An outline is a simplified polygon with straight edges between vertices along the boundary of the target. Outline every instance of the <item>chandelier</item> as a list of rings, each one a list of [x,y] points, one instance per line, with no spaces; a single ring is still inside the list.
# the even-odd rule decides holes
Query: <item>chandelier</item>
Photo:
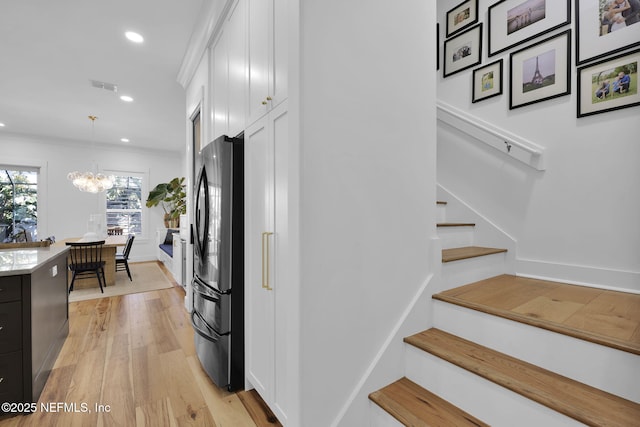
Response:
[[[113,187],[114,176],[107,176],[101,173],[83,172],[74,171],[69,173],[66,177],[72,182],[75,187],[84,192],[97,193],[105,191]],[[91,115],[87,117],[92,121],[92,137],[93,135],[93,128],[95,121],[98,117]],[[93,163],[94,169],[97,169],[95,162]],[[93,141],[92,143],[92,149],[93,147]]]

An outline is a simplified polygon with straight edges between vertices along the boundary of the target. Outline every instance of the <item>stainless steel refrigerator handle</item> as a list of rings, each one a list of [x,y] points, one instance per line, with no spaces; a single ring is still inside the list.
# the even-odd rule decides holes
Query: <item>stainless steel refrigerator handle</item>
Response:
[[[217,342],[218,338],[212,336],[203,329],[199,327],[195,320],[196,315],[203,323],[204,321],[200,315],[194,310],[191,315],[191,319],[192,327],[194,328],[195,332],[199,334],[201,336],[209,341],[213,342]]]
[[[199,295],[204,299],[216,303],[220,301],[220,300],[216,295],[202,287],[198,282],[194,280],[192,283],[193,287],[193,291]]]
[[[262,235],[262,288],[268,290],[273,290],[270,286],[269,280],[270,274],[270,261],[269,240],[269,236],[273,235],[273,232],[263,232]],[[266,245],[266,250],[264,249]]]

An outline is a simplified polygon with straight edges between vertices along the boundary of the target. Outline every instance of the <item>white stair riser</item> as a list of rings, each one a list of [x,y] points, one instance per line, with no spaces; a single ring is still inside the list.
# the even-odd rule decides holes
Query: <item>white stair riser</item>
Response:
[[[640,402],[640,388],[638,384],[639,377],[630,373],[640,373],[640,357],[636,355],[510,320],[440,301],[434,300],[434,327],[448,332],[487,347],[597,388],[633,401]]]
[[[446,222],[446,205],[438,204],[437,203],[436,210],[436,222],[437,222],[441,223]]]
[[[512,274],[507,264],[507,255],[503,253],[484,256],[449,262],[442,264],[442,282],[443,290],[447,290],[502,274]]]
[[[370,419],[368,425],[371,427],[404,427],[402,423],[397,420],[387,412],[375,403],[371,401],[369,401],[370,410],[368,411]]]
[[[496,427],[530,427],[551,426],[556,427],[583,426],[583,424],[474,374],[432,355],[407,344],[406,349],[406,376],[410,379],[486,423]]]
[[[474,246],[474,227],[470,226],[457,226],[455,227],[438,227],[438,236],[441,241],[442,248],[447,249],[459,247]]]

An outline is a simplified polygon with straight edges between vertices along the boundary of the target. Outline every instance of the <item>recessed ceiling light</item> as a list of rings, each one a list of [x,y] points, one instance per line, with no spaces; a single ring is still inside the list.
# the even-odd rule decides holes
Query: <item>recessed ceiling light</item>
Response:
[[[5,124],[4,123],[0,123],[0,127],[5,127]]]
[[[122,101],[128,102],[132,102],[133,100],[133,98],[129,96],[125,95],[120,96],[120,98]]]
[[[125,142],[126,143],[131,141],[127,138],[121,138],[121,142]]]
[[[142,43],[144,40],[144,38],[139,34],[135,32],[127,31],[129,32],[125,32],[125,36],[131,41],[135,43]]]

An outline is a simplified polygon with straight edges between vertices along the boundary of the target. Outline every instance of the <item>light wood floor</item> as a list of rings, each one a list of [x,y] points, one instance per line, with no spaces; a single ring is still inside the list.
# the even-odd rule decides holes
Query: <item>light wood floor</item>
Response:
[[[252,427],[256,425],[237,395],[217,388],[202,369],[195,353],[193,332],[188,315],[184,307],[184,290],[175,286],[170,289],[70,303],[70,332],[41,396],[38,404],[62,402],[76,405],[80,411],[85,403],[90,413],[63,411],[56,413],[37,413],[0,420],[0,427],[27,426],[68,426],[183,426]],[[109,406],[109,411],[96,412],[96,405]]]
[[[640,355],[640,295],[606,290],[506,275],[502,275],[433,295],[434,298],[554,331]]]

